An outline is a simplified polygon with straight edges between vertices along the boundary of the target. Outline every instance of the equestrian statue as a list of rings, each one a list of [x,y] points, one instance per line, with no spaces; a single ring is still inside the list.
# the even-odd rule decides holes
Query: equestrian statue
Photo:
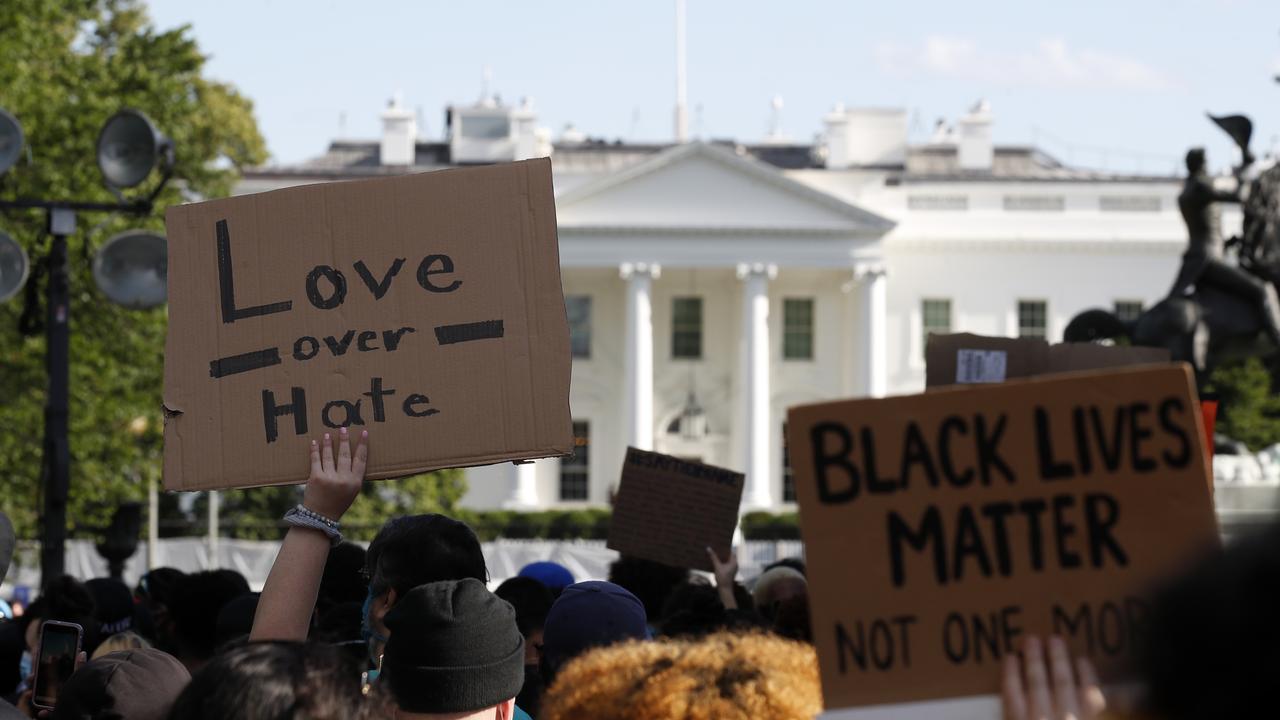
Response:
[[[1195,147],[1185,156],[1188,175],[1177,201],[1188,232],[1189,244],[1169,295],[1129,323],[1106,310],[1090,309],[1074,317],[1065,330],[1064,339],[1069,342],[1127,341],[1135,345],[1167,348],[1175,359],[1192,364],[1202,387],[1212,369],[1226,360],[1253,355],[1266,356],[1280,349],[1280,297],[1276,294],[1280,279],[1280,167],[1275,160],[1258,161],[1248,149],[1253,125],[1247,117],[1238,115],[1210,118],[1236,141],[1241,150],[1242,163],[1234,169],[1235,187],[1230,190],[1217,189],[1207,171],[1205,151]],[[1223,203],[1240,203],[1244,218],[1242,233],[1223,242],[1218,210]]]

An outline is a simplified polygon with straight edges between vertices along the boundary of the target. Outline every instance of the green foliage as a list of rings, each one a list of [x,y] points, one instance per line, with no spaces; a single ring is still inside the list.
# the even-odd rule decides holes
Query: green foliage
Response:
[[[1261,361],[1256,356],[1246,360],[1224,365],[1216,369],[1212,375],[1207,389],[1217,395],[1219,400],[1219,414],[1216,424],[1216,432],[1243,442],[1252,450],[1256,451],[1280,442],[1280,397],[1273,392],[1273,378]]]
[[[469,524],[483,542],[496,539],[603,540],[608,538],[611,511],[607,509],[585,509],[581,510],[553,510],[534,512],[500,511],[463,511],[454,516]]]
[[[431,513],[457,514],[456,504],[465,492],[465,479],[462,470],[446,470],[401,479],[365,483],[360,494],[342,520],[342,531],[346,538],[359,541],[371,541],[387,518],[401,515]],[[288,528],[280,521],[285,512],[302,500],[302,486],[279,486],[222,492],[220,498],[220,531],[223,537],[257,540],[279,540]],[[178,527],[178,534],[207,534],[207,496],[202,494],[196,498],[191,514]]]
[[[748,540],[800,540],[799,519],[797,513],[786,513],[774,514],[766,512],[752,512],[744,515],[741,522],[743,537]]]
[[[69,515],[74,533],[105,524],[114,505],[123,499],[145,499],[147,480],[159,478],[162,443],[161,392],[166,310],[130,311],[108,303],[97,291],[89,270],[93,250],[115,233],[134,226],[163,232],[163,209],[188,197],[214,197],[228,194],[242,167],[265,161],[266,149],[253,117],[251,103],[230,86],[201,77],[205,60],[186,26],[162,32],[153,26],[136,0],[6,0],[0,6],[0,104],[23,123],[29,155],[0,180],[0,197],[112,201],[95,163],[95,145],[102,123],[119,108],[132,107],[144,112],[177,144],[176,180],[159,196],[157,212],[147,219],[81,213],[76,235],[70,238],[72,364],[70,414],[72,471]],[[16,331],[22,296],[0,306],[0,429],[0,508],[9,514],[20,537],[34,538],[40,503],[39,486],[45,381],[43,336],[23,337]],[[24,244],[34,262],[45,252],[43,213],[14,211],[0,217],[0,227]],[[139,190],[149,190],[159,177],[155,176]]]

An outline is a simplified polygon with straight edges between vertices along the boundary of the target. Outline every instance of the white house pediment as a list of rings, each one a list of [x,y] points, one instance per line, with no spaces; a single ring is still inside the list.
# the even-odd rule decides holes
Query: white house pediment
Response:
[[[559,225],[563,228],[669,229],[819,232],[866,236],[881,236],[893,226],[892,221],[786,177],[774,168],[721,147],[700,143],[690,143],[672,148],[631,167],[562,192],[557,199]]]

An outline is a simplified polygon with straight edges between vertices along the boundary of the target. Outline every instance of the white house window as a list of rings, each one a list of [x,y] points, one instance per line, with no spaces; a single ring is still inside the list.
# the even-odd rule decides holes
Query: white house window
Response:
[[[783,358],[793,360],[811,360],[813,356],[814,299],[810,298],[785,298],[783,302]]]
[[[922,314],[922,329],[923,333],[922,348],[926,348],[930,334],[949,334],[952,330],[951,299],[923,299],[921,308]]]
[[[591,358],[591,297],[583,295],[571,295],[565,297],[566,309],[570,332],[571,350],[573,358]]]
[[[1047,302],[1039,300],[1019,300],[1018,308],[1019,337],[1047,338]]]
[[[507,139],[510,134],[510,122],[507,116],[486,116],[464,115],[458,118],[461,126],[460,130],[462,137],[472,139]]]
[[[703,310],[701,297],[675,297],[673,301],[672,344],[672,357],[679,359],[700,359],[702,355]]]
[[[1162,202],[1160,196],[1116,196],[1104,195],[1099,198],[1099,209],[1104,212],[1160,212],[1162,208]]]
[[[927,211],[968,211],[968,196],[962,195],[909,195],[907,199],[908,210]]]
[[[1027,211],[1060,212],[1065,210],[1065,200],[1064,196],[1042,195],[1006,195],[1003,199],[1003,206],[1005,211]]]
[[[561,459],[560,470],[559,491],[560,501],[584,501],[588,499],[589,479],[589,423],[585,421],[574,421],[571,426],[574,437],[573,455]]]
[[[1129,323],[1137,320],[1144,310],[1144,303],[1140,300],[1116,300],[1114,304],[1114,312],[1117,318],[1124,322]]]

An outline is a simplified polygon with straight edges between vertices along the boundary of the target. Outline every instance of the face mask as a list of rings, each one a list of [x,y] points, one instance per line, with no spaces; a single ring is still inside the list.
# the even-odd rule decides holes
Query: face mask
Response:
[[[28,651],[24,650],[20,659],[20,676],[24,684],[29,677],[30,677],[33,671],[33,661],[31,653]]]
[[[362,639],[367,643],[374,641],[385,644],[387,640],[386,636],[380,634],[374,631],[371,625],[370,614],[371,606],[375,596],[371,588],[362,607],[362,620],[361,629]]]

